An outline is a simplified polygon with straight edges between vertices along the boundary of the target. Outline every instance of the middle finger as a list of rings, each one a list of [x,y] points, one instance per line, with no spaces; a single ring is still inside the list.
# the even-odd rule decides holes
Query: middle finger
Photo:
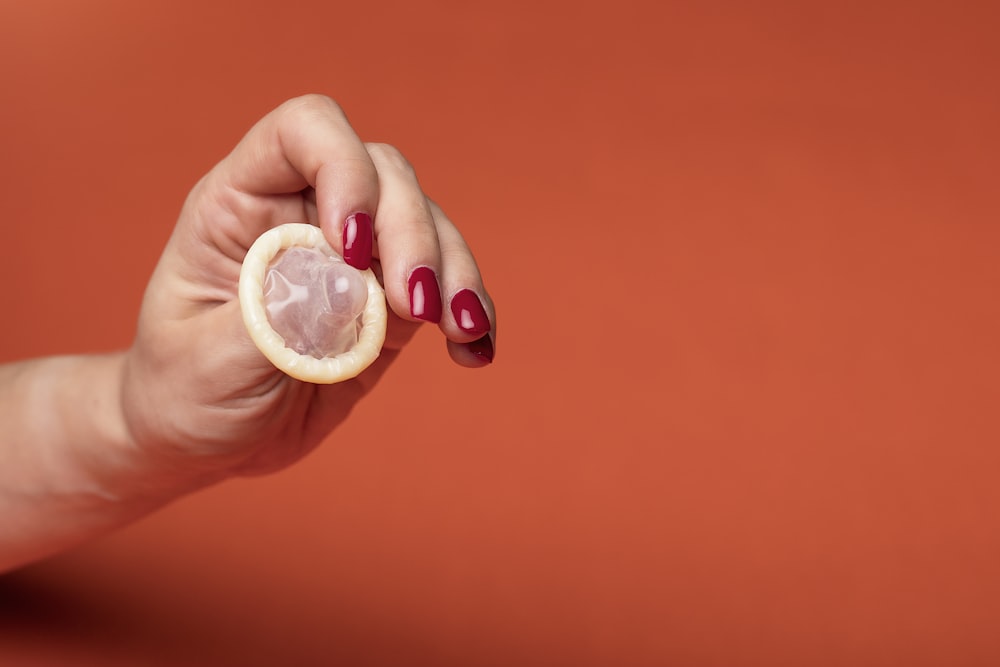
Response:
[[[438,323],[443,315],[439,277],[441,264],[440,243],[429,203],[421,189],[413,169],[398,150],[385,144],[365,144],[379,176],[379,201],[374,222],[376,254],[381,264],[386,295],[390,307],[398,316],[412,321],[421,320]]]

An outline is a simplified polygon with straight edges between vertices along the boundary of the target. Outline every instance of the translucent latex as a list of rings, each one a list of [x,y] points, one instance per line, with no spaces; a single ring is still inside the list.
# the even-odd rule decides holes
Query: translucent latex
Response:
[[[330,256],[315,248],[293,247],[280,252],[269,265],[262,288],[268,319],[272,327],[285,340],[285,345],[300,354],[307,354],[319,359],[343,353],[356,345],[361,325],[360,318],[367,299],[367,287],[360,271],[348,265],[338,255]]]
[[[326,242],[320,230],[313,225],[294,223],[273,228],[260,236],[247,253],[240,273],[239,296],[243,319],[251,338],[262,353],[279,369],[295,378],[316,383],[334,383],[355,377],[378,357],[385,336],[386,308],[383,290],[371,270],[360,272],[346,264]]]

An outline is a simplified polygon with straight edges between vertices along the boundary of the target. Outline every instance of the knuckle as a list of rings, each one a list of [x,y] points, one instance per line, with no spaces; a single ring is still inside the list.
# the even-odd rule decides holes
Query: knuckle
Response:
[[[320,116],[332,113],[344,117],[344,112],[338,103],[330,97],[322,94],[310,93],[287,100],[279,110],[294,116],[301,115],[309,117]]]
[[[410,174],[414,173],[413,167],[401,152],[395,147],[389,144],[375,142],[366,144],[367,149],[372,158],[389,164],[396,169]]]

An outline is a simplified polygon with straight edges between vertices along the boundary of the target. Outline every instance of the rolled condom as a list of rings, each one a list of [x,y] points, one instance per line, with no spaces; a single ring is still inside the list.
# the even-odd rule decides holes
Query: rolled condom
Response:
[[[354,378],[378,358],[385,336],[387,313],[383,289],[371,270],[360,271],[350,266],[329,246],[319,228],[309,224],[289,223],[270,229],[254,242],[243,261],[239,283],[239,300],[244,323],[255,345],[276,368],[297,379],[318,384],[330,384]]]

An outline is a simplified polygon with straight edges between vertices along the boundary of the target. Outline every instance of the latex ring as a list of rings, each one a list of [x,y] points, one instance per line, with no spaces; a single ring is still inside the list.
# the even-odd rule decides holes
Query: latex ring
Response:
[[[293,378],[317,384],[331,384],[354,378],[378,358],[385,338],[387,315],[384,291],[370,268],[361,272],[367,285],[368,293],[357,344],[343,353],[321,359],[299,353],[286,346],[283,337],[273,329],[266,313],[263,288],[269,264],[280,251],[295,246],[317,248],[328,254],[334,253],[318,227],[302,223],[289,223],[268,230],[253,243],[242,264],[239,281],[239,299],[243,320],[250,337],[261,352],[275,367]]]

